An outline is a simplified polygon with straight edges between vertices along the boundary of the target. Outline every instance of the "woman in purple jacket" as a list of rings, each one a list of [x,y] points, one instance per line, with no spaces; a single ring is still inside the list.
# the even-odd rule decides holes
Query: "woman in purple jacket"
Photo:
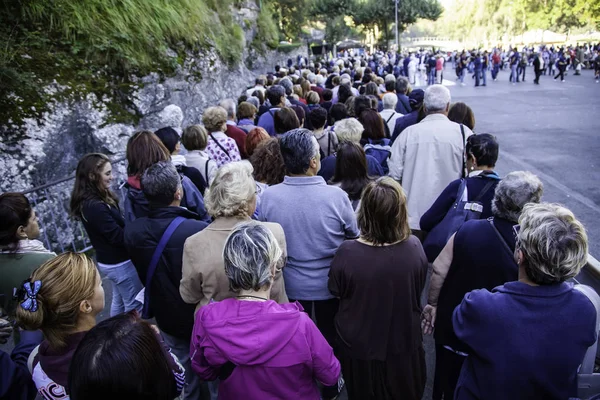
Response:
[[[331,348],[310,318],[298,303],[278,304],[268,298],[276,268],[282,261],[282,252],[273,234],[261,224],[253,221],[239,224],[227,239],[223,253],[226,274],[231,288],[238,293],[238,297],[211,303],[203,307],[198,311],[192,336],[192,369],[204,380],[220,379],[219,400],[240,399],[288,399],[319,400],[320,396],[316,381],[328,386],[336,385],[340,376],[340,365]]]

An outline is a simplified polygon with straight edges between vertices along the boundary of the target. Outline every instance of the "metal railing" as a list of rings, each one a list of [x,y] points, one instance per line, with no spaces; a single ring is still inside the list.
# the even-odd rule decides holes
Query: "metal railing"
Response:
[[[22,192],[29,199],[32,204],[37,216],[41,234],[41,239],[47,248],[57,253],[68,251],[79,252],[86,252],[92,248],[89,238],[81,222],[73,219],[69,214],[71,193],[76,175],[71,176],[47,183]],[[118,158],[110,162],[113,167],[114,182],[124,182],[127,178],[125,164],[126,158]],[[122,202],[126,193],[122,188],[119,192]]]

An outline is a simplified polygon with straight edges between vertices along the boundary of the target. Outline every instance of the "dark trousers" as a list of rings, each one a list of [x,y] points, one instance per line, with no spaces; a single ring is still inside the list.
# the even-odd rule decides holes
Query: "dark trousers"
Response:
[[[560,77],[562,82],[563,79],[564,81],[564,66],[563,68],[559,68],[558,70],[558,74],[553,78],[556,79],[559,77]]]
[[[307,314],[316,321],[316,325],[331,347],[335,349],[335,343],[337,335],[335,327],[334,320],[339,308],[339,299],[333,298],[334,299],[322,300],[288,300],[292,302],[298,301],[302,306]],[[338,393],[338,385],[327,387],[323,387],[322,394],[323,398],[327,399],[335,397]]]
[[[478,69],[475,69],[475,86],[480,86],[480,82],[481,74],[482,71]]]
[[[535,73],[535,78],[534,83],[539,84],[539,80],[542,73],[542,71],[540,70],[536,70]]]
[[[433,389],[432,400],[450,400],[454,398],[454,394],[462,366],[466,358],[446,349],[441,345],[436,344],[436,363]]]

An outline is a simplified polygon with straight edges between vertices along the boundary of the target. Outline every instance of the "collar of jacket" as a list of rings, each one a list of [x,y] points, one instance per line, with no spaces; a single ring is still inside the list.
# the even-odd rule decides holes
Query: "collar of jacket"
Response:
[[[213,230],[228,231],[232,229],[236,225],[242,222],[250,221],[250,217],[236,216],[233,217],[219,217],[214,220],[206,229]]]
[[[283,184],[288,185],[300,186],[301,185],[326,185],[325,181],[322,177],[317,175],[313,176],[298,176],[292,177],[286,175],[284,178]]]
[[[522,282],[515,281],[505,283],[505,284],[494,289],[494,291],[507,293],[537,297],[553,297],[561,295],[573,289],[573,283],[567,282],[563,282],[559,284],[532,286]]]
[[[426,116],[421,122],[430,121],[435,121],[448,120],[447,116],[443,114],[439,113],[434,113],[436,114],[431,114]]]
[[[200,220],[200,216],[197,214],[183,207],[175,206],[169,206],[165,207],[151,208],[148,214],[148,218],[153,219],[162,219],[173,218],[181,216],[187,219]]]

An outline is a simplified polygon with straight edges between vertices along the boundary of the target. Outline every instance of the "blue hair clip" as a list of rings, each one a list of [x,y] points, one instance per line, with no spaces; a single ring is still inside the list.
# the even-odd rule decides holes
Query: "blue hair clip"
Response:
[[[37,295],[42,285],[41,281],[38,280],[33,283],[29,281],[23,283],[23,287],[25,294],[25,300],[20,303],[21,307],[26,310],[32,312],[36,312],[38,308]]]

